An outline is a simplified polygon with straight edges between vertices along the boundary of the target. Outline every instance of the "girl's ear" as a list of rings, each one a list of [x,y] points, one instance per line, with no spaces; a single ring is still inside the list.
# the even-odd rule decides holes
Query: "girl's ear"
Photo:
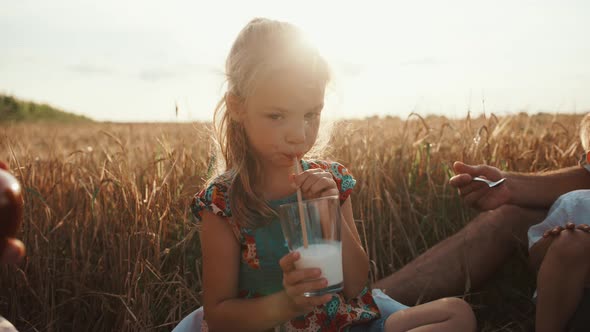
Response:
[[[240,97],[228,91],[225,96],[225,100],[228,113],[232,121],[241,122],[243,119],[245,112],[245,104],[243,98]]]

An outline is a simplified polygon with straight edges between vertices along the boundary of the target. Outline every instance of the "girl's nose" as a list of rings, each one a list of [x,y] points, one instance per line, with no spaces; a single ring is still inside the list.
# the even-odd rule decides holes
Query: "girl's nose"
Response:
[[[290,127],[286,137],[287,142],[291,144],[301,144],[305,143],[306,134],[305,133],[305,125],[304,121],[301,121],[301,123],[294,124]]]

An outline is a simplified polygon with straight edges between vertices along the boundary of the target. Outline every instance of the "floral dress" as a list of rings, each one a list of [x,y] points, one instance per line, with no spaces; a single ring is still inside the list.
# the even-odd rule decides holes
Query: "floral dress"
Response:
[[[239,298],[253,298],[269,295],[282,290],[282,271],[279,265],[279,261],[288,251],[278,218],[263,226],[252,229],[241,227],[232,220],[228,191],[231,179],[227,173],[213,180],[208,186],[196,195],[191,206],[192,211],[199,221],[204,208],[226,219],[236,234],[240,242],[241,250],[241,256],[239,272]],[[358,296],[346,300],[342,292],[335,294],[328,303],[318,306],[311,312],[283,324],[274,329],[280,331],[347,331],[350,326],[369,322],[380,317],[379,310],[374,300],[370,289],[366,286]],[[301,160],[303,170],[320,168],[331,173],[338,187],[341,204],[348,198],[356,182],[346,169],[341,164],[316,160],[312,161]],[[297,201],[296,194],[281,199],[269,201],[269,205],[274,209],[283,204]],[[204,321],[202,330],[208,330]]]

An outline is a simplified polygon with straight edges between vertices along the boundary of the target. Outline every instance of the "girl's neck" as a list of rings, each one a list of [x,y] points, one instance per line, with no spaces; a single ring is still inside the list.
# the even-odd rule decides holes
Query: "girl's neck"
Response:
[[[263,169],[262,172],[263,176],[257,183],[255,191],[261,195],[265,200],[274,200],[286,197],[295,193],[295,189],[292,185],[290,175],[295,173],[294,168],[274,168],[270,169]]]

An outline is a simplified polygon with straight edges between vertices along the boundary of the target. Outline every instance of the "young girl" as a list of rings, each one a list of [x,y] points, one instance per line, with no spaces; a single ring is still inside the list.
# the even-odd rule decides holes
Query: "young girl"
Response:
[[[584,316],[587,325],[589,312],[587,303],[584,307],[579,307],[583,300],[588,301],[590,282],[590,260],[588,256],[590,249],[590,229],[588,216],[590,216],[590,190],[577,190],[565,194],[559,197],[552,206],[545,220],[538,224],[531,227],[528,231],[530,260],[532,267],[537,271],[536,332],[553,331],[566,331],[569,322],[574,325],[580,325],[579,318]],[[590,326],[575,326],[579,330],[587,331]],[[578,318],[572,322],[575,313]]]
[[[368,289],[369,261],[360,241],[354,221],[350,196],[356,181],[342,165],[325,161],[300,159],[308,154],[316,142],[329,72],[327,63],[292,24],[266,19],[254,19],[243,28],[233,45],[226,62],[228,84],[225,96],[219,103],[215,113],[217,137],[225,163],[225,173],[210,180],[206,188],[196,195],[191,209],[202,224],[200,234],[203,259],[203,289],[204,319],[201,330],[232,331],[338,331],[475,331],[475,319],[470,307],[462,300],[450,298],[408,308],[385,296],[382,292]],[[303,293],[324,288],[327,284],[319,269],[295,269],[295,262],[300,258],[297,252],[288,252],[276,211],[279,205],[295,201],[298,187],[302,192],[304,199],[339,195],[344,219],[342,228],[344,284],[340,294],[304,298]],[[299,161],[303,171],[294,175],[294,158]]]
[[[587,256],[590,251],[590,218],[590,190],[581,189],[568,192],[560,196],[552,205],[546,217],[541,223],[531,226],[528,232],[529,244],[529,258],[531,266],[537,273],[536,312],[536,331],[573,331],[588,331],[590,324],[590,261]],[[590,151],[590,113],[582,119],[580,126],[580,138],[583,147],[586,151]],[[578,165],[590,173],[590,152],[583,154]],[[581,177],[579,181],[584,182]]]

